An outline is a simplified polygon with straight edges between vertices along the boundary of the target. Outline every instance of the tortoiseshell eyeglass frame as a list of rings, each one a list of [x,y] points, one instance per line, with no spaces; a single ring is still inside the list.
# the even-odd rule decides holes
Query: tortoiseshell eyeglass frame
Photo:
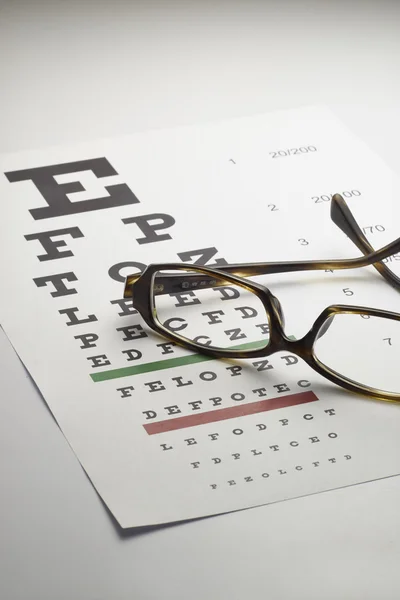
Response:
[[[344,199],[340,194],[334,194],[331,203],[331,217],[333,221],[363,253],[362,257],[350,259],[233,264],[225,265],[217,269],[209,267],[180,263],[162,263],[149,265],[143,272],[127,276],[125,284],[124,298],[132,298],[134,308],[139,312],[149,327],[161,335],[195,352],[218,358],[233,358],[246,359],[267,356],[279,351],[290,351],[304,360],[308,365],[325,378],[349,391],[379,400],[400,403],[400,393],[387,392],[363,385],[341,375],[329,368],[319,361],[314,352],[315,343],[327,330],[334,316],[340,314],[365,315],[400,321],[400,314],[379,309],[350,305],[332,305],[325,308],[317,318],[308,333],[300,339],[289,338],[284,331],[284,317],[280,302],[267,287],[244,279],[253,276],[311,270],[329,270],[352,269],[372,265],[395,289],[400,290],[400,279],[382,261],[386,258],[400,252],[400,237],[376,252],[364,235],[353,216]],[[201,281],[201,289],[236,284],[257,295],[264,307],[270,323],[270,336],[263,346],[252,349],[217,348],[191,341],[168,329],[158,321],[154,301],[154,295],[182,292],[197,288]],[[155,273],[165,270],[182,271],[182,275],[175,273],[158,275],[156,287],[153,283]]]

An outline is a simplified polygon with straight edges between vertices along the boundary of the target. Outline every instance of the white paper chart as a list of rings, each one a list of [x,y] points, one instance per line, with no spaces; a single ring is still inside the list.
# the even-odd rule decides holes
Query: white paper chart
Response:
[[[97,490],[121,526],[127,528],[177,521],[236,510],[319,492],[400,473],[400,406],[366,399],[331,384],[291,353],[283,352],[257,360],[217,360],[187,351],[150,331],[123,292],[125,276],[156,262],[179,262],[204,264],[356,257],[360,253],[329,218],[331,194],[341,192],[373,246],[379,248],[400,235],[397,205],[400,187],[394,175],[375,154],[352,135],[328,110],[313,107],[200,126],[146,133],[66,147],[27,152],[1,157],[1,233],[2,245],[0,319],[5,332],[42,393],[60,427]],[[257,281],[269,287],[282,303],[288,335],[304,336],[325,306],[341,303],[398,311],[399,295],[372,267],[349,271],[294,273],[258,277]],[[227,287],[215,289],[215,303],[202,312],[202,335],[210,339],[218,326],[227,345],[247,341],[251,325],[262,336],[268,336],[268,317]],[[385,381],[388,365],[399,352],[400,339],[389,320],[385,330],[370,331],[368,374],[374,371]],[[175,330],[186,327],[185,314],[196,293],[192,291],[176,294]],[[391,256],[389,265],[398,272],[398,256]]]

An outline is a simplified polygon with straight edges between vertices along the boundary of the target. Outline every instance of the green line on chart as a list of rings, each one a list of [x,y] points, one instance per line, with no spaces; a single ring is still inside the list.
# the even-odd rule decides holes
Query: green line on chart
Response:
[[[214,357],[201,354],[192,354],[175,358],[167,359],[143,364],[135,366],[124,367],[90,374],[91,379],[95,382],[98,382],[151,372],[161,370],[192,364],[215,360],[221,360]],[[246,349],[252,349],[264,346],[267,340],[262,341],[251,342],[230,347],[229,349],[235,349],[239,350]]]

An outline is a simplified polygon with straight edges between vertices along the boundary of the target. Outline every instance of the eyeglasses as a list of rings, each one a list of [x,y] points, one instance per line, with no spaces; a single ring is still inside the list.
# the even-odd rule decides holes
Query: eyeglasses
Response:
[[[347,305],[332,305],[325,308],[317,318],[308,333],[299,340],[285,334],[283,312],[279,301],[266,286],[244,279],[253,276],[311,270],[328,270],[351,269],[372,265],[395,289],[400,289],[400,279],[390,268],[390,260],[400,259],[400,238],[377,251],[370,245],[341,195],[335,193],[331,202],[331,219],[363,253],[363,257],[351,259],[234,264],[229,264],[217,269],[208,267],[178,263],[151,264],[141,273],[127,276],[125,284],[124,298],[132,298],[133,304],[149,327],[166,338],[195,352],[218,358],[232,358],[247,359],[267,356],[280,351],[288,351],[300,357],[319,374],[347,390],[385,401],[400,402],[400,372],[398,349],[400,345],[400,314],[373,308]]]

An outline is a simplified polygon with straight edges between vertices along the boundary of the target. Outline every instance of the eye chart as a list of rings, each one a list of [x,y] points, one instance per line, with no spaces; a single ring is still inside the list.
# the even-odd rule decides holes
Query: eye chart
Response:
[[[313,107],[195,127],[145,133],[68,147],[34,151],[1,157],[1,233],[2,245],[0,319],[5,332],[42,393],[63,432],[99,494],[122,527],[138,527],[212,515],[311,494],[400,473],[400,406],[353,395],[324,379],[294,355],[284,351],[258,360],[218,360],[192,353],[149,330],[123,292],[125,277],[154,262],[177,262],[221,267],[227,263],[359,257],[360,252],[329,218],[331,194],[341,193],[373,246],[382,247],[400,235],[397,205],[400,187],[392,172],[327,110]],[[282,301],[287,334],[301,338],[324,308],[332,304],[355,304],[399,312],[400,296],[372,267],[349,271],[290,273],[257,277]],[[193,290],[174,294],[175,331],[185,330],[188,308],[198,303],[204,338],[211,340],[217,331],[227,345],[244,344],[255,331],[261,339],[268,337],[268,318],[259,307],[249,306],[247,299],[228,286],[215,289],[213,306],[203,306]],[[400,336],[389,320],[384,330],[371,331],[367,372],[376,371],[384,381],[387,364],[399,355]],[[386,264],[399,273],[400,256],[389,256]],[[343,357],[345,365],[355,357]]]

